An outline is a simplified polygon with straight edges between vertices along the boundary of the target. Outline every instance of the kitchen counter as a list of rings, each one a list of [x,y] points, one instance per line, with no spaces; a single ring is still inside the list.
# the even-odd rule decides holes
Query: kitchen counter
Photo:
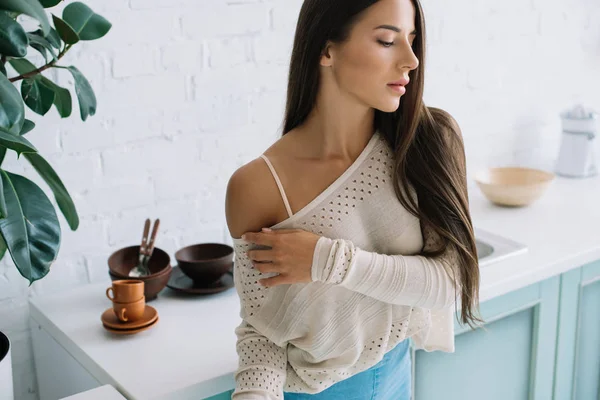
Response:
[[[207,297],[179,297],[167,287],[151,305],[157,309],[160,317],[158,324],[148,331],[130,336],[117,336],[105,331],[101,325],[100,314],[112,305],[103,292],[111,283],[107,276],[106,282],[82,287],[67,293],[38,297],[31,300],[31,320],[45,330],[91,375],[102,384],[111,384],[129,399],[200,399],[230,390],[234,387],[233,373],[238,365],[234,329],[239,323],[239,301],[235,288]],[[486,266],[481,269],[480,301],[482,302],[600,259],[600,178],[570,179],[557,176],[543,197],[529,207],[519,208],[501,208],[488,202],[476,186],[469,189],[472,219],[476,227],[527,245],[528,252]]]

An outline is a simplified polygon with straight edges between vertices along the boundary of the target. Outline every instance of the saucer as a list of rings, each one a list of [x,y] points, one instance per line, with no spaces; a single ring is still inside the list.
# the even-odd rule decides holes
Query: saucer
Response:
[[[166,286],[175,291],[192,294],[210,294],[222,292],[234,286],[233,272],[229,271],[222,276],[219,280],[209,284],[202,284],[196,283],[186,275],[181,270],[178,266],[174,266],[169,280]]]
[[[128,335],[133,334],[144,331],[149,329],[158,323],[159,319],[157,315],[153,322],[141,327],[129,329],[114,329],[104,324],[103,325],[104,329],[105,329],[110,332],[121,335]]]
[[[111,329],[120,330],[128,330],[141,328],[146,327],[154,323],[158,318],[158,314],[156,310],[152,306],[146,305],[142,318],[138,320],[130,322],[123,322],[118,319],[114,312],[112,307],[104,311],[104,312],[101,316],[101,320],[104,326]]]

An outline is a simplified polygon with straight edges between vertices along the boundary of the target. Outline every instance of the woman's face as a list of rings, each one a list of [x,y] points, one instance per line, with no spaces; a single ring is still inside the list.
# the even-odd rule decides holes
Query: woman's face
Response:
[[[401,88],[389,84],[409,77],[409,71],[418,68],[419,61],[413,52],[412,45],[415,38],[415,11],[411,0],[381,0],[365,10],[353,28],[347,41],[337,44],[330,43],[330,47],[321,60],[321,65],[331,67],[333,78],[342,93],[349,95],[367,106],[386,112],[393,112],[399,107],[400,99],[404,92]]]

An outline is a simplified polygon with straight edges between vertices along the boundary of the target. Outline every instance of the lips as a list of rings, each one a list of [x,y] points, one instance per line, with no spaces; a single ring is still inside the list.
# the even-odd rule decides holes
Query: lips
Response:
[[[409,79],[407,78],[403,78],[403,79],[393,82],[388,83],[388,85],[399,86],[405,86],[409,83]]]

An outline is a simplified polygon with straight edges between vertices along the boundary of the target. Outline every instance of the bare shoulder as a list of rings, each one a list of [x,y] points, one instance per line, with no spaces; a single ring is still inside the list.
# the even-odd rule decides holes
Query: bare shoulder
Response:
[[[281,204],[281,197],[271,172],[263,158],[257,157],[236,170],[229,179],[226,190],[225,209],[227,225],[231,236],[238,239],[243,233],[251,231],[259,231],[263,227],[274,225],[277,221],[277,217]],[[280,152],[281,142],[285,138],[281,138],[264,153],[270,158]]]

